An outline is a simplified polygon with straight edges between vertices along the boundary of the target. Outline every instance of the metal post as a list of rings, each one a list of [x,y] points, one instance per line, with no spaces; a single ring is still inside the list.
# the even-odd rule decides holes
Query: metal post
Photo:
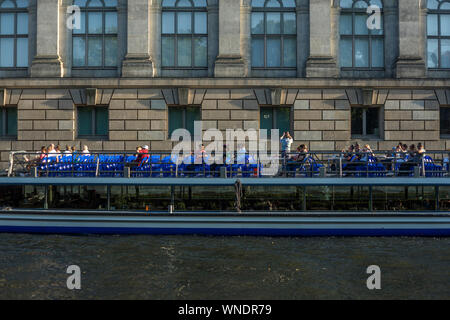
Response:
[[[107,208],[105,208],[109,211],[111,211],[111,186],[108,185],[107,188]]]
[[[131,178],[131,168],[129,167],[125,167],[124,170],[124,177],[127,178]]]
[[[14,159],[14,152],[10,152],[9,157],[10,161],[10,165],[8,171],[8,177],[11,177],[13,171]]]
[[[371,186],[369,186],[369,212],[373,212],[373,187]]]
[[[341,179],[343,176],[343,171],[342,173],[343,167],[342,158],[342,154],[340,154],[339,163],[339,174]]]
[[[319,172],[320,178],[325,178],[326,174],[326,168],[324,167],[320,167]]]
[[[436,186],[435,189],[435,210],[438,211],[440,210],[440,201],[439,186]]]
[[[419,178],[420,176],[420,167],[416,166],[414,168],[414,176],[415,178]]]

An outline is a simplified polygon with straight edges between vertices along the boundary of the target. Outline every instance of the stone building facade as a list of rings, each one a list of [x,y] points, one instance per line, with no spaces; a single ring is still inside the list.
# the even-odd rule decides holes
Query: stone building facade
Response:
[[[197,109],[196,120],[203,120],[203,129],[256,129],[267,128],[267,118],[277,127],[276,114],[293,134],[296,146],[304,142],[313,150],[339,150],[356,141],[369,143],[374,149],[389,150],[400,141],[408,144],[422,142],[428,150],[450,150],[449,120],[450,84],[450,2],[446,0],[221,0],[39,0],[2,0],[0,4],[0,22],[15,16],[14,40],[3,40],[0,28],[0,129],[0,167],[6,167],[10,151],[35,151],[51,143],[80,147],[86,143],[92,151],[132,151],[139,145],[149,145],[153,151],[171,151],[170,127],[188,121],[185,113],[177,113],[172,110]],[[379,5],[383,31],[358,33],[358,19],[365,14],[368,5]],[[68,27],[68,21],[74,22],[73,4],[80,5],[85,24],[79,32]],[[106,123],[89,134],[82,133],[85,125],[86,118],[95,128],[100,120]],[[28,16],[27,31],[19,32],[24,13]],[[27,38],[27,53],[19,49],[19,38]],[[89,31],[100,15],[99,31]],[[2,52],[16,57],[2,60]],[[344,24],[349,22],[350,29],[346,31]]]

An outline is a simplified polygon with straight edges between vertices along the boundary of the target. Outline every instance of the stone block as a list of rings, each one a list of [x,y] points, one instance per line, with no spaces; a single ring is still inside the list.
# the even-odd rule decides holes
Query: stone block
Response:
[[[149,110],[150,108],[150,100],[125,100],[125,109],[130,110]]]
[[[109,136],[110,140],[113,141],[134,140],[137,140],[137,132],[135,131],[110,131]]]
[[[109,118],[112,120],[136,120],[138,119],[138,111],[136,110],[110,110],[109,113]],[[148,112],[148,110],[142,111],[141,109],[139,112]]]
[[[321,120],[322,118],[322,111],[318,110],[295,110],[294,113],[294,119],[297,120]]]
[[[165,100],[152,100],[151,103],[151,109],[156,110],[166,110],[167,108],[167,106]]]
[[[335,141],[337,140],[346,141],[350,139],[351,139],[351,135],[349,131],[324,131],[322,137],[323,135],[323,140],[330,140]]]
[[[46,92],[46,99],[51,99],[49,100],[58,99],[72,99],[68,89],[47,89]]]
[[[424,101],[422,100],[404,100],[400,101],[400,110],[424,110]]]
[[[222,89],[208,89],[205,95],[204,99],[207,100],[213,100],[226,99],[230,99],[230,90]]]
[[[321,141],[322,139],[322,131],[295,131],[295,137],[294,137],[297,142],[299,140],[304,141]]]
[[[50,119],[65,120],[70,120],[74,119],[74,111],[72,110],[47,110],[45,111],[46,115],[46,119]]]
[[[294,121],[294,130],[297,131],[306,131],[310,130],[309,121]]]
[[[138,139],[142,141],[148,141],[146,140],[153,141],[160,141],[165,140],[165,132],[161,131],[141,131],[143,132],[138,132]]]
[[[350,121],[346,120],[340,121],[335,121],[335,130],[350,130]]]
[[[58,100],[35,100],[33,104],[33,109],[38,110],[57,110],[58,108]]]
[[[348,111],[344,111],[336,110],[334,111],[323,111],[323,119],[326,120],[346,120],[350,118],[350,112]]]
[[[385,120],[411,120],[412,118],[412,112],[410,111],[385,111]]]
[[[207,110],[213,110],[217,109],[218,104],[217,100],[204,100],[202,105],[202,109]]]
[[[138,99],[164,99],[164,96],[162,95],[162,91],[159,89],[138,89]]]
[[[218,109],[221,110],[241,110],[243,106],[242,100],[219,100],[218,103]]]
[[[398,100],[387,100],[385,104],[385,110],[399,110],[400,108],[400,101]]]
[[[112,99],[114,100],[119,99],[137,99],[137,89],[116,89],[114,91]]]
[[[57,130],[59,129],[58,120],[39,120],[37,121],[33,121],[33,129],[36,130]]]
[[[334,121],[310,121],[310,130],[335,130],[335,125]]]
[[[423,130],[425,129],[424,122],[425,121],[400,121],[400,130]]]
[[[166,121],[158,120],[151,120],[151,130],[155,131],[156,130],[166,130]]]
[[[259,119],[259,112],[251,110],[242,110],[236,111],[232,110],[231,113],[231,119],[234,120],[255,120]]]
[[[31,100],[20,100],[18,104],[18,109],[21,110],[29,110],[33,109],[33,101]]]
[[[299,100],[318,100],[322,99],[322,90],[320,89],[300,89],[298,93],[297,98]]]
[[[148,120],[126,120],[125,123],[125,130],[150,130],[150,121]]]
[[[326,100],[332,100],[343,99],[341,100],[347,99],[347,95],[344,89],[324,89],[323,92],[323,99]]]
[[[412,140],[412,131],[385,131],[385,140],[394,141],[407,141]]]
[[[410,90],[402,90],[392,89],[394,90],[390,90],[388,96],[388,100],[411,100],[412,98],[412,91]]]
[[[111,100],[109,105],[109,109],[112,110],[121,110],[125,109],[125,100]]]
[[[43,89],[25,89],[22,91],[21,100],[42,100],[46,99],[46,91]]]
[[[398,121],[385,121],[384,124],[385,127],[384,128],[385,130],[390,131],[400,130],[400,122]]]
[[[350,110],[350,104],[348,100],[336,100],[335,103],[335,109],[338,110]]]
[[[72,110],[74,109],[74,105],[72,100],[59,100],[58,105],[58,109],[63,110]]]
[[[313,110],[334,110],[334,100],[311,100],[310,103],[310,109]]]
[[[435,111],[427,110],[425,111],[413,111],[413,120],[439,120],[440,115],[439,111]]]
[[[226,110],[203,110],[202,113],[202,119],[205,120],[226,120],[230,119],[230,111]]]
[[[259,110],[259,105],[257,101],[257,100],[244,100],[244,109],[249,110]]]
[[[43,120],[46,118],[45,111],[46,110],[20,110],[19,108],[18,113],[18,119],[23,120]]]
[[[231,92],[231,99],[253,100],[256,99],[256,97],[253,90],[249,89],[232,89]]]
[[[438,131],[413,131],[413,140],[420,142],[421,142],[428,140],[439,140],[440,136],[440,132]]]
[[[294,104],[294,110],[306,110],[310,109],[310,101],[308,100],[296,100]]]
[[[103,150],[106,151],[119,151],[121,152],[125,150],[125,146],[124,141],[104,141],[103,144]]]
[[[59,130],[73,130],[74,128],[74,121],[72,120],[59,120],[58,122],[58,126]]]
[[[121,120],[110,120],[109,123],[109,130],[114,130],[116,131],[125,130],[125,121]]]

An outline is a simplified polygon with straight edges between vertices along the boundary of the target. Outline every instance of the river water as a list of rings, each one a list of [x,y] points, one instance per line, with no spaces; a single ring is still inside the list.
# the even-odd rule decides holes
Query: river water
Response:
[[[0,234],[0,299],[236,299],[433,299],[450,299],[450,239],[418,238],[272,238],[238,237],[154,236],[77,236]],[[66,272],[68,265],[78,265],[81,270],[81,290],[72,291],[67,289],[66,281],[69,276]],[[381,290],[371,291],[367,289],[366,282],[369,276],[366,271],[369,265],[378,265],[381,269]]]

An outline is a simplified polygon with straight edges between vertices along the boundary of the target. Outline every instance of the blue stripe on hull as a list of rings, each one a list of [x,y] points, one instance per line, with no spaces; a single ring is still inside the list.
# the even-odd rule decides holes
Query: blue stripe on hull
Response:
[[[109,228],[55,227],[30,227],[8,226],[0,226],[0,232],[5,233],[23,233],[46,234],[75,234],[138,235],[144,234],[153,235],[204,235],[227,236],[280,236],[285,237],[298,236],[302,237],[317,236],[402,236],[425,237],[445,237],[450,236],[450,229],[246,229],[202,228],[181,228],[177,229],[171,228]]]

